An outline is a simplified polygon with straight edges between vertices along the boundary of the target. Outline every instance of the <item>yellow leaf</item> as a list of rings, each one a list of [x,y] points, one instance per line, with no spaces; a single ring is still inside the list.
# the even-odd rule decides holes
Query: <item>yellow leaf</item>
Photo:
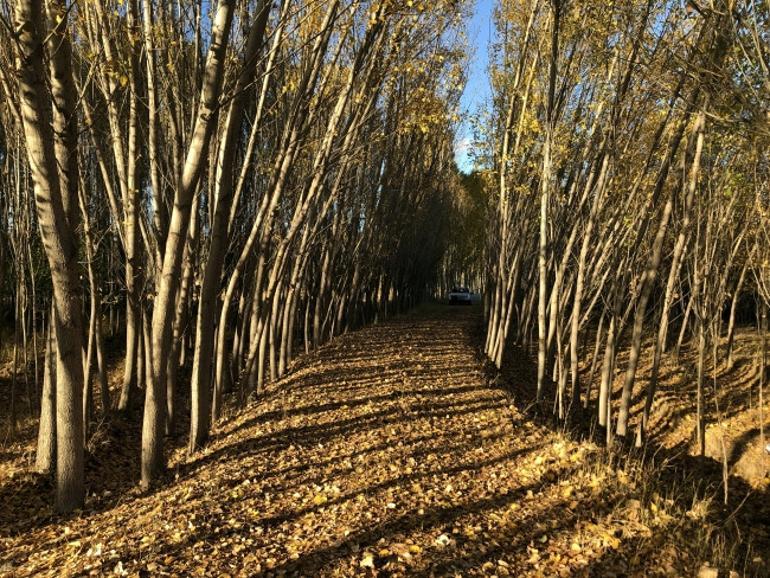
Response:
[[[328,499],[325,495],[321,494],[317,494],[313,499],[313,503],[320,506],[321,505],[325,504],[328,500]]]
[[[374,561],[374,556],[372,553],[366,552],[363,557],[359,564],[360,568],[366,568],[373,569],[375,568]]]

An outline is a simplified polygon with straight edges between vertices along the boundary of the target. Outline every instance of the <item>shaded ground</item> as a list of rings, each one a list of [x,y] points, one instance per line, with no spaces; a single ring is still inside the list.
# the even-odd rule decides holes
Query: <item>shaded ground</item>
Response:
[[[121,471],[93,475],[100,465],[91,463],[87,510],[66,520],[53,517],[47,508],[49,481],[18,472],[0,479],[0,574],[53,576],[109,573],[137,575],[379,575],[383,576],[526,575],[694,575],[703,563],[728,564],[741,573],[764,574],[766,561],[746,543],[739,549],[729,540],[731,520],[714,523],[712,502],[695,494],[692,502],[682,505],[675,482],[660,486],[633,459],[617,464],[591,443],[572,440],[526,416],[511,396],[517,387],[491,387],[476,353],[481,323],[478,308],[431,307],[343,337],[296,364],[290,377],[270,387],[262,398],[218,428],[209,448],[188,460],[180,449],[172,452],[168,484],[151,494],[141,495],[133,488],[137,464],[130,455]],[[131,447],[137,438],[125,423],[125,443]]]

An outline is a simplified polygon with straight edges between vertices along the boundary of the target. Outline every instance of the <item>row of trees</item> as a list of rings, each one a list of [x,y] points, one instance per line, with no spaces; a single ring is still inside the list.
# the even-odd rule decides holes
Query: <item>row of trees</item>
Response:
[[[731,362],[737,311],[745,307],[764,321],[768,297],[768,111],[770,107],[770,4],[756,0],[646,1],[600,3],[561,0],[500,1],[496,16],[499,41],[492,64],[494,103],[486,143],[490,185],[496,192],[489,223],[486,354],[499,366],[510,340],[537,347],[537,393],[542,400],[550,380],[555,384],[554,412],[564,420],[571,408],[594,407],[607,434],[644,440],[656,391],[662,357],[670,348],[677,357],[685,339],[697,342],[697,436],[702,452],[705,444],[705,366]],[[652,344],[652,368],[644,389],[644,406],[633,433],[630,416],[643,342]],[[611,403],[620,342],[628,351],[619,403]],[[590,361],[581,372],[581,355]]]
[[[331,0],[235,0],[167,2],[160,0],[17,0],[0,6],[0,189],[6,272],[5,304],[25,334],[17,338],[24,351],[48,350],[33,383],[42,383],[37,468],[57,473],[57,508],[67,512],[84,501],[84,446],[93,409],[127,411],[143,402],[141,480],[148,487],[164,469],[164,438],[175,428],[180,412],[190,411],[189,452],[205,444],[228,391],[244,399],[259,392],[266,380],[282,377],[299,349],[308,351],[335,335],[409,305],[434,289],[445,248],[444,234],[458,205],[446,191],[457,178],[452,160],[453,124],[462,72],[458,28],[462,7],[457,0]],[[125,335],[125,363],[118,395],[111,400],[104,342],[106,333]],[[182,395],[179,377],[182,366],[191,372],[189,396]]]

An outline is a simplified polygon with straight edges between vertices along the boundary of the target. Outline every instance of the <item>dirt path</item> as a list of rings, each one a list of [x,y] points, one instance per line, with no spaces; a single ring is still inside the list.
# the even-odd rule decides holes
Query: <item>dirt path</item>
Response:
[[[594,446],[572,442],[522,417],[504,391],[489,387],[476,354],[479,310],[433,307],[343,337],[300,362],[290,377],[271,387],[261,400],[223,425],[208,450],[188,461],[180,451],[171,457],[173,481],[152,495],[94,493],[84,515],[64,521],[41,516],[21,532],[0,533],[0,575],[52,575],[111,572],[132,574],[273,575],[534,575],[619,574],[635,569],[676,575],[706,556],[695,541],[686,552],[668,538],[673,530],[693,541],[665,498],[643,498],[644,489],[622,471],[603,464]]]

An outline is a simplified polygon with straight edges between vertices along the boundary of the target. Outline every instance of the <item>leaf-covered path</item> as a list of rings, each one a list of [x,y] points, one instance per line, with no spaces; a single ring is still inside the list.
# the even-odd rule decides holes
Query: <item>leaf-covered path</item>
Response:
[[[523,417],[502,390],[489,386],[477,353],[478,310],[433,307],[346,335],[301,361],[288,378],[270,387],[260,400],[224,424],[207,450],[188,460],[180,449],[172,457],[171,480],[153,494],[119,496],[93,493],[83,514],[65,521],[48,518],[0,536],[0,566],[11,575],[69,575],[111,573],[138,575],[360,575],[551,575],[602,574],[647,568],[674,575],[693,564],[697,552],[682,552],[666,537],[670,531],[683,532],[678,516],[667,515],[664,497],[652,511],[635,498],[634,481],[603,464],[592,444],[572,442]]]

